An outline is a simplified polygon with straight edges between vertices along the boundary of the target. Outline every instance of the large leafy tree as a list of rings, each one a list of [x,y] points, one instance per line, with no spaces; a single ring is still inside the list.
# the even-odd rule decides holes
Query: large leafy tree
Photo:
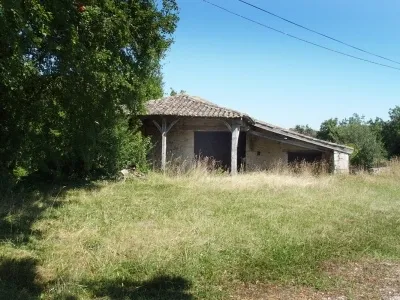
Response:
[[[330,119],[323,122],[317,135],[318,138],[337,143],[349,145],[354,148],[354,152],[351,157],[351,163],[356,166],[369,169],[385,158],[386,153],[381,140],[381,135],[380,133],[382,125],[379,119],[367,122],[364,117],[355,114],[351,117],[343,120],[339,122],[338,119]]]
[[[321,123],[320,129],[317,133],[316,137],[320,139],[332,142],[339,142],[339,135],[338,130],[339,122],[337,118],[334,119],[332,118],[325,121]]]
[[[390,109],[389,114],[390,119],[382,125],[382,133],[383,139],[387,150],[390,156],[400,156],[400,106],[396,106],[396,108]]]
[[[126,113],[135,116],[141,113],[146,99],[162,96],[162,81],[160,62],[172,42],[171,36],[178,22],[176,0],[164,0],[160,2],[148,0],[88,0],[76,1],[30,0],[0,1],[0,170],[11,170],[20,165],[33,170],[55,171],[59,173],[84,175],[97,170],[114,171],[118,166],[118,158],[130,156],[121,155],[120,151],[127,151],[126,138],[142,142],[140,137],[127,130]],[[130,149],[139,149],[131,145]]]
[[[377,126],[372,126],[366,121],[364,117],[354,114],[353,116],[340,122],[340,125],[338,129],[339,137],[339,142],[352,146],[355,150],[351,158],[352,164],[358,166],[369,169],[378,164],[385,158],[386,154],[379,132],[378,123],[374,124]]]

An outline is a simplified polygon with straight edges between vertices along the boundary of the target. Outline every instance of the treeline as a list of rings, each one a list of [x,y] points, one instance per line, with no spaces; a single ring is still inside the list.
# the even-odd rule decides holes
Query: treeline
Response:
[[[178,8],[175,0],[164,0],[160,3],[148,0],[121,1],[117,0],[99,1],[84,0],[80,1],[27,0],[23,1],[0,1],[0,184],[22,175],[35,173],[51,178],[88,178],[96,176],[109,176],[128,164],[144,165],[149,143],[137,130],[137,117],[143,110],[143,104],[146,100],[162,96],[163,88],[160,62],[173,41],[172,36],[178,21]]]
[[[291,129],[300,133],[324,140],[350,146],[354,148],[354,152],[351,157],[351,162],[353,166],[368,169],[379,165],[386,160],[396,156],[400,156],[400,106],[394,108],[389,110],[389,119],[386,121],[380,118],[367,120],[362,116],[355,114],[351,117],[340,121],[336,118],[332,118],[322,123],[319,130],[315,130],[307,125],[298,125]]]

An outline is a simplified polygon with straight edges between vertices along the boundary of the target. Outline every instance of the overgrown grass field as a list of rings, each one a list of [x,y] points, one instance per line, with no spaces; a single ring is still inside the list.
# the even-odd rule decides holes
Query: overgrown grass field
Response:
[[[238,290],[247,285],[261,283],[292,287],[308,287],[322,291],[347,285],[338,276],[328,276],[322,269],[329,263],[341,264],[366,260],[396,262],[400,260],[400,163],[395,163],[385,171],[376,175],[363,174],[342,176],[275,173],[249,173],[232,177],[222,174],[211,174],[199,171],[177,176],[168,176],[155,173],[122,182],[100,182],[79,186],[26,187],[3,197],[0,209],[0,299],[217,299],[238,298]]]

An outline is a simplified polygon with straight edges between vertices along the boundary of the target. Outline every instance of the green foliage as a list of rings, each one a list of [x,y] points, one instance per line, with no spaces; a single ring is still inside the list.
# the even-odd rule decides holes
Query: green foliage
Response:
[[[385,126],[386,122],[381,119],[382,118],[376,117],[375,120],[372,120],[372,119],[368,121],[368,124],[373,132],[377,135],[378,138],[382,140],[383,134],[383,129]]]
[[[377,133],[373,131],[364,118],[354,114],[353,116],[342,121],[338,129],[340,139],[342,143],[354,145],[355,150],[351,157],[351,162],[353,165],[369,169],[383,160],[386,154],[383,146]]]
[[[180,92],[178,92],[172,88],[170,88],[170,94],[168,95],[173,96],[175,96],[179,94],[184,94],[187,92],[184,90],[180,90]]]
[[[400,106],[394,107],[396,108],[390,109],[389,114],[390,120],[382,125],[382,132],[383,140],[385,144],[387,150],[390,156],[400,156]]]
[[[303,134],[308,136],[313,137],[315,138],[317,134],[317,131],[313,129],[307,124],[308,125],[297,125],[293,128],[291,130],[295,131],[301,134]]]
[[[0,149],[0,169],[9,173],[19,166],[31,172],[38,171],[53,176],[89,176],[101,169],[103,173],[111,173],[128,160],[119,151],[127,148],[125,139],[132,135],[126,130],[119,130],[127,112],[134,117],[142,112],[144,102],[148,99],[160,97],[163,91],[160,62],[172,42],[171,36],[178,22],[176,0],[163,0],[161,4],[150,0],[122,1],[114,0],[94,1],[88,0],[78,3],[74,1],[28,0],[24,1],[2,1],[0,5]],[[136,136],[133,140],[144,144],[130,147],[141,151],[147,147],[147,141]],[[143,162],[142,153],[133,156]]]
[[[385,121],[378,117],[373,120],[365,121],[365,119],[356,114],[350,118],[339,122],[338,119],[329,119],[321,124],[320,130],[317,134],[317,138],[333,142],[348,144],[356,149],[352,156],[352,164],[366,168],[369,168],[380,161],[388,157],[400,156],[400,106],[394,108],[389,110],[389,120]]]
[[[340,122],[336,119],[329,119],[321,124],[321,128],[316,137],[326,140],[337,143],[349,145],[355,149],[351,157],[351,163],[355,166],[369,169],[384,159],[386,154],[384,147],[381,141],[379,130],[379,121],[373,122],[374,126],[371,126],[371,122],[366,122],[364,117],[354,114],[353,116]]]
[[[321,125],[316,137],[320,139],[332,142],[339,142],[338,124],[338,120],[337,118],[333,119],[331,117],[331,119],[324,121]]]
[[[148,167],[147,162],[147,155],[150,150],[151,145],[149,137],[145,137],[138,131],[133,130],[122,122],[116,127],[116,135],[118,146],[118,155],[115,166],[120,170],[125,167],[130,166],[134,166],[141,170],[146,171]]]

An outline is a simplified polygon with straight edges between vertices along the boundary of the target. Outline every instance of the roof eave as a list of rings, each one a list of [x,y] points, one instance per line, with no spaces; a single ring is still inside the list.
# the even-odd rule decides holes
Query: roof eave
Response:
[[[332,143],[317,139],[308,137],[303,135],[291,133],[287,131],[283,131],[278,129],[270,128],[267,126],[261,123],[257,122],[255,122],[254,127],[267,131],[283,136],[283,137],[295,139],[300,141],[304,143],[306,143],[317,146],[327,149],[337,151],[343,153],[349,154],[349,155],[353,153],[354,149],[350,147],[342,145]]]

